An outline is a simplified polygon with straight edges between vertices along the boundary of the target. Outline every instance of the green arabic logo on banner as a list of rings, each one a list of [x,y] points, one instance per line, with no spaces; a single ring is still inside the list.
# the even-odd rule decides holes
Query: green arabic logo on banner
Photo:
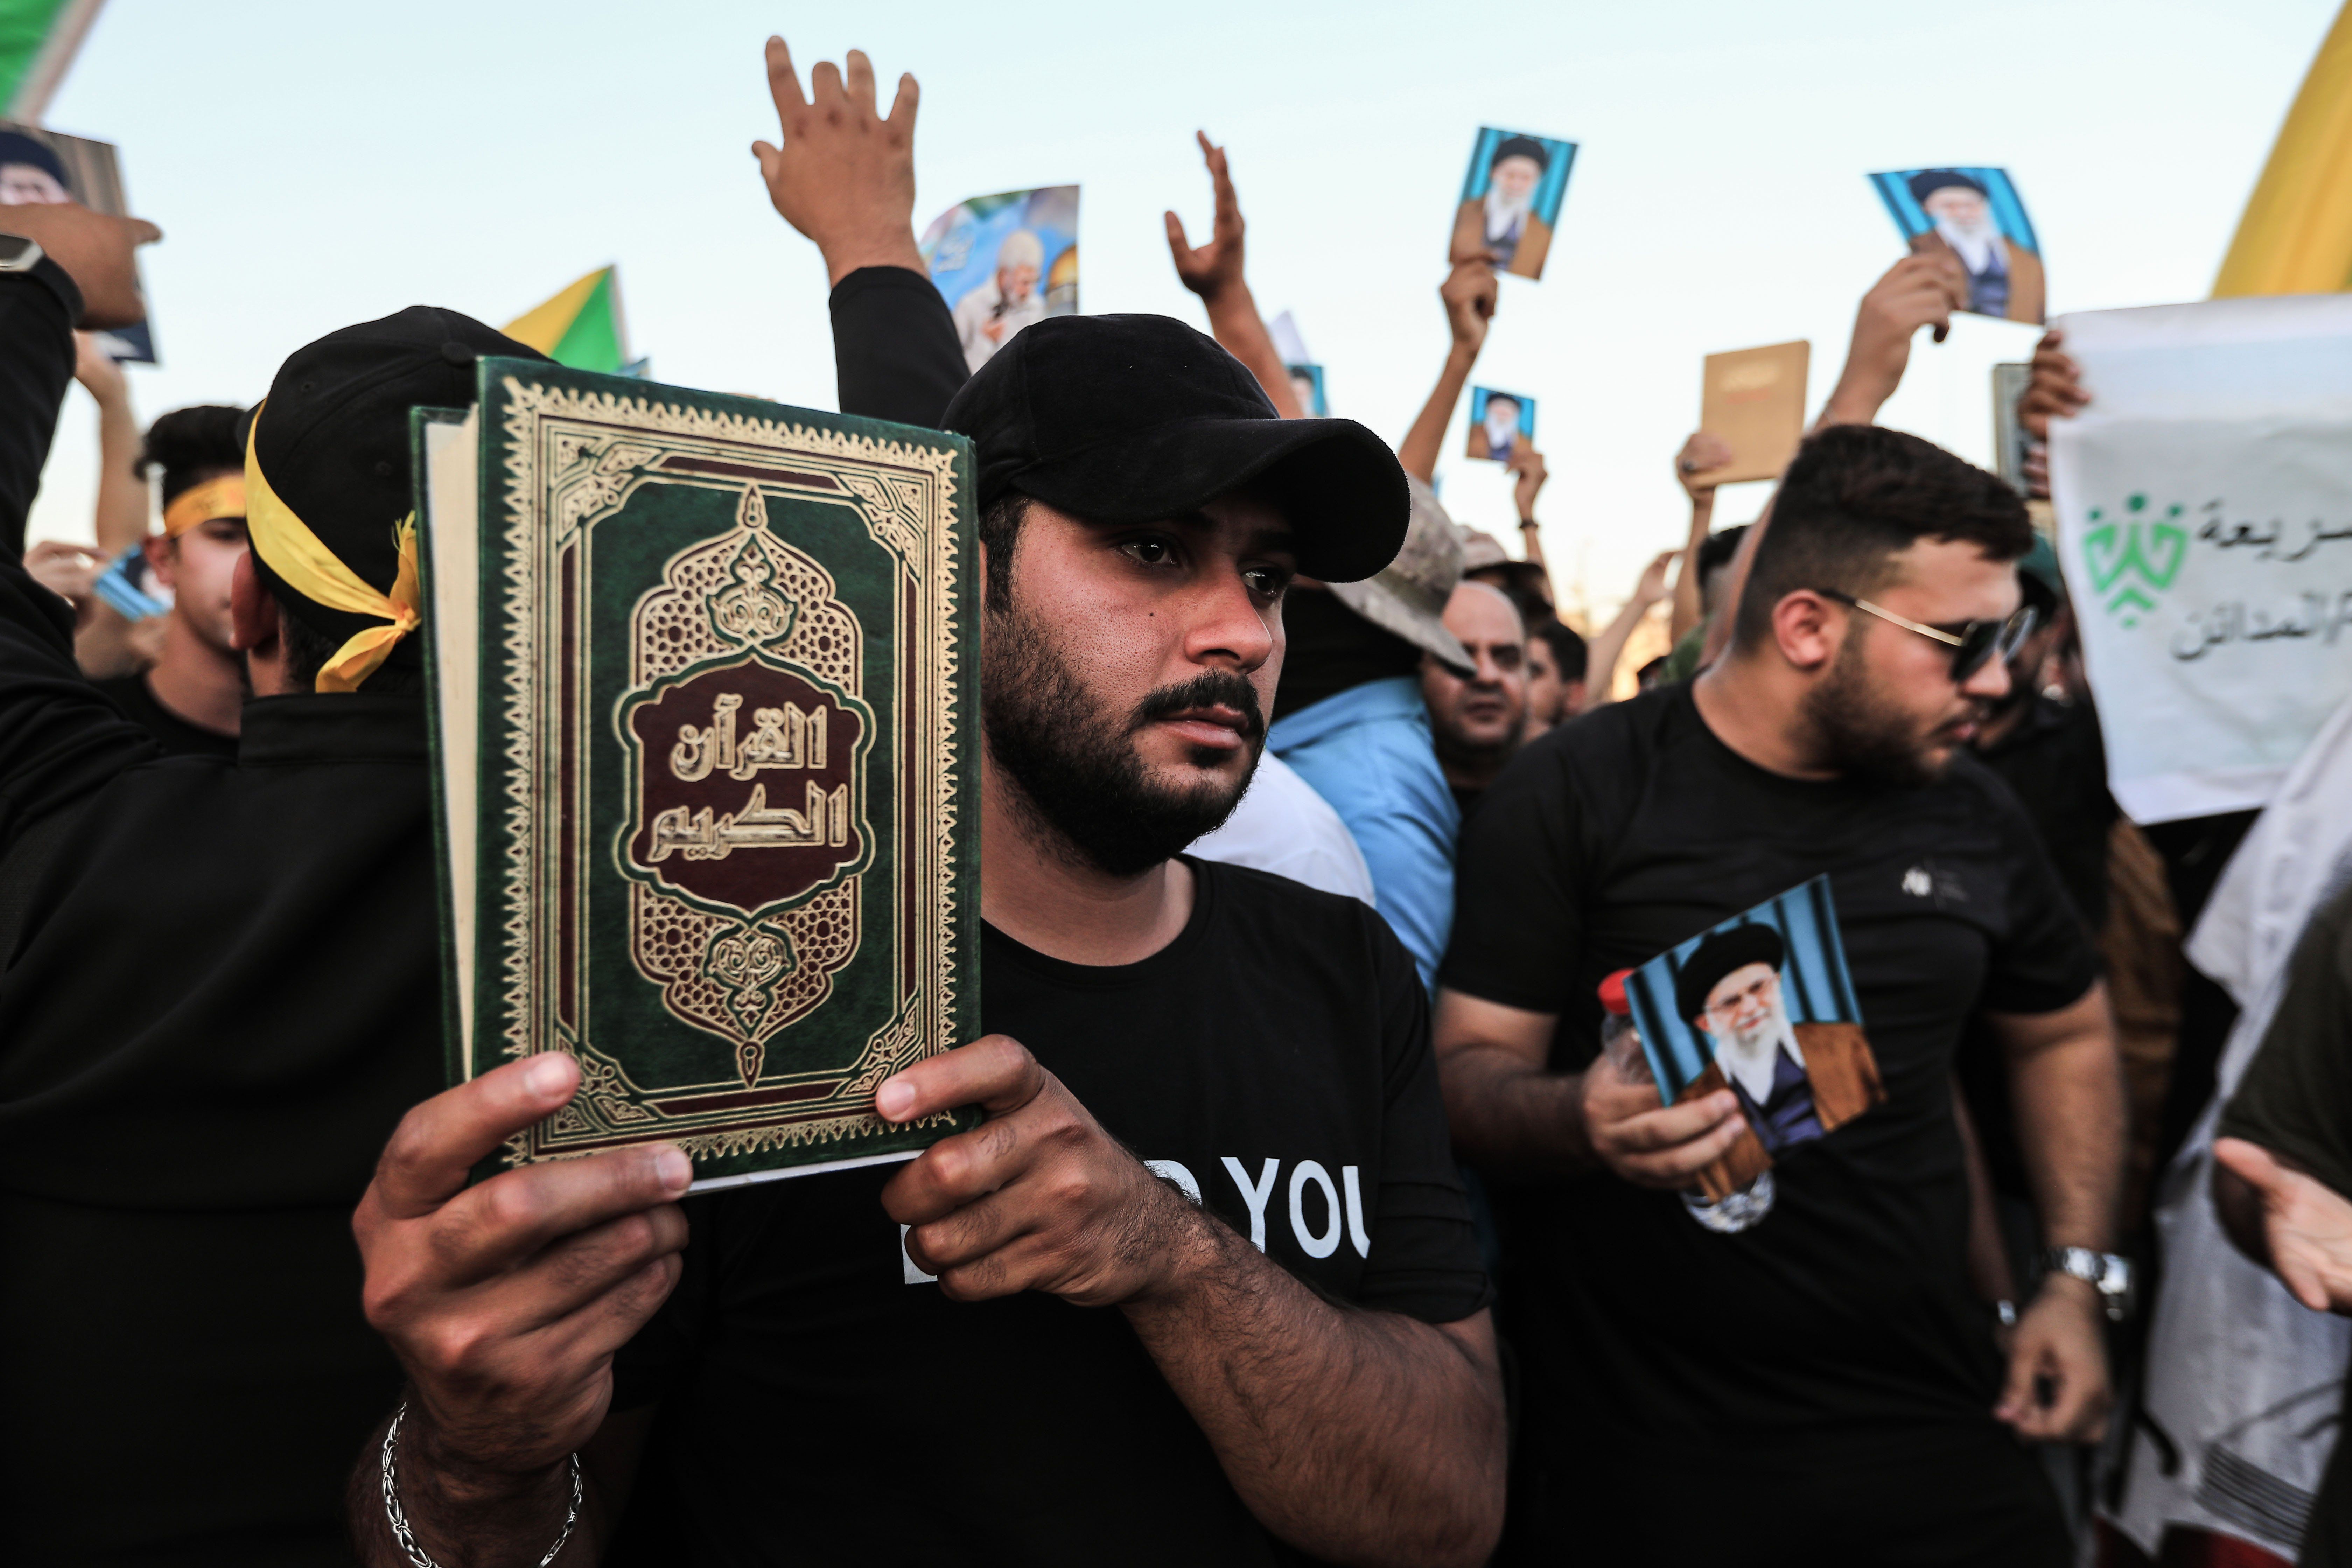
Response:
[[[2177,504],[2167,509],[2164,521],[2134,517],[2120,521],[2105,521],[2105,509],[2092,508],[2082,542],[2083,556],[2095,595],[2105,601],[2106,610],[2126,627],[2136,626],[2141,615],[2157,608],[2156,597],[2170,586],[2187,559],[2189,532],[2170,520],[2181,517],[2184,509]],[[2127,498],[2125,510],[2131,514],[2142,513],[2149,505],[2146,494],[2135,493]]]

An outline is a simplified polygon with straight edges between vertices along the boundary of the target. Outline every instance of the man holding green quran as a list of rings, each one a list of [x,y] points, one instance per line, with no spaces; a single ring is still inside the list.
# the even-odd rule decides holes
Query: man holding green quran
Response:
[[[865,57],[816,68],[807,100],[780,39],[768,60],[784,136],[756,149],[773,202],[828,263],[845,413],[885,413],[973,439],[981,514],[983,1037],[884,1079],[875,1104],[894,1123],[978,1103],[988,1120],[914,1158],[680,1199],[693,1173],[676,1147],[650,1144],[466,1180],[479,1160],[572,1099],[579,1069],[559,1053],[509,1064],[422,1104],[401,1123],[356,1217],[370,1314],[406,1366],[410,1390],[352,1480],[352,1525],[369,1563],[1347,1563],[1479,1564],[1500,1529],[1504,1416],[1487,1295],[1437,1098],[1424,995],[1402,946],[1361,903],[1180,853],[1235,805],[1258,758],[1283,650],[1281,599],[1293,574],[1360,581],[1389,562],[1407,522],[1403,473],[1378,438],[1349,421],[1281,420],[1249,372],[1203,335],[1160,317],[1064,318],[1030,326],[966,384],[951,318],[922,271],[911,230],[913,79],[883,117]]]

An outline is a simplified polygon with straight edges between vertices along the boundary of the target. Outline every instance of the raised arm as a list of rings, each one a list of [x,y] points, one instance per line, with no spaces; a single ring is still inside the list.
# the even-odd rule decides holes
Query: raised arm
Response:
[[[0,233],[31,237],[66,275],[57,279],[47,271],[0,273],[0,847],[60,806],[80,799],[124,768],[155,754],[155,744],[89,686],[74,661],[72,609],[26,573],[22,563],[26,522],[73,366],[75,314],[96,325],[123,325],[143,315],[131,261],[135,246],[157,237],[152,226],[66,205],[0,208]]]
[[[1283,418],[1303,418],[1309,411],[1300,406],[1286,369],[1258,311],[1245,279],[1244,261],[1244,225],[1230,174],[1225,149],[1213,144],[1202,131],[1195,134],[1213,180],[1214,203],[1212,236],[1207,245],[1192,247],[1181,218],[1172,209],[1164,214],[1167,238],[1179,279],[1202,300],[1215,340],[1251,370]]]
[[[1481,348],[1496,307],[1499,287],[1490,258],[1483,255],[1455,263],[1439,291],[1446,313],[1451,339],[1447,355],[1435,386],[1398,451],[1405,470],[1429,483],[1433,480],[1446,430]]]
[[[914,181],[912,148],[919,88],[912,75],[902,75],[889,115],[879,113],[872,63],[860,50],[848,52],[845,71],[826,61],[815,66],[804,94],[784,40],[771,37],[766,45],[766,72],[780,126],[781,144],[755,142],[753,151],[775,210],[819,247],[830,283],[840,411],[935,428],[969,373],[946,304],[929,280],[912,229]]]
[[[1640,621],[1654,606],[1667,597],[1666,574],[1680,552],[1662,552],[1646,566],[1633,593],[1611,624],[1590,642],[1586,712],[1613,700],[1614,672],[1626,645]]]
[[[1913,338],[1922,326],[1932,327],[1934,342],[1944,342],[1952,312],[1967,309],[1969,294],[1966,269],[1948,247],[1940,247],[1908,256],[1895,264],[1863,297],[1841,377],[1811,428],[1816,431],[1834,425],[1874,423],[1882,405],[1894,395],[1907,366]],[[1711,663],[1729,643],[1751,562],[1770,521],[1769,503],[1739,543],[1727,577],[1723,600],[1727,611],[1709,628],[1701,664]]]
[[[124,368],[108,355],[94,334],[77,331],[75,377],[91,395],[100,412],[100,468],[93,534],[100,551],[110,558],[142,543],[148,533],[148,490],[136,468],[142,440]]]
[[[1722,438],[1702,429],[1690,435],[1675,458],[1675,477],[1691,501],[1691,515],[1681,570],[1674,587],[1670,642],[1677,643],[1702,621],[1704,611],[1696,560],[1710,532],[1717,485],[1702,476],[1728,464],[1734,453]]]

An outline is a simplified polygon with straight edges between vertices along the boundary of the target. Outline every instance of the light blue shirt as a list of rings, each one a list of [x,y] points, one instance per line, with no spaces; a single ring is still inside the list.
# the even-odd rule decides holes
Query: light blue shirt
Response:
[[[1349,830],[1370,869],[1378,907],[1414,960],[1423,984],[1433,994],[1436,973],[1450,932],[1460,815],[1437,761],[1419,680],[1399,676],[1350,689],[1286,716],[1268,730],[1268,748],[1300,775],[1331,805]]]

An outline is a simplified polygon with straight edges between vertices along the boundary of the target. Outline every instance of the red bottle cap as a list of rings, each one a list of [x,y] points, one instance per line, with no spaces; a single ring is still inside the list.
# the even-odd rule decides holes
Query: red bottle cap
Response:
[[[1630,1004],[1626,994],[1625,984],[1628,976],[1633,972],[1630,969],[1622,969],[1605,977],[1598,985],[1598,995],[1605,1010],[1610,1014],[1622,1016],[1630,1016]]]

